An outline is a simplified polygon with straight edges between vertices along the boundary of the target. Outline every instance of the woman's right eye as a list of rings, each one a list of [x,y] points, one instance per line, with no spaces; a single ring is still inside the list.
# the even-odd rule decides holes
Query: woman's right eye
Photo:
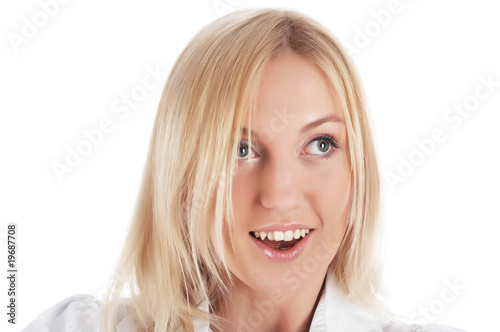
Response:
[[[239,146],[238,149],[238,159],[241,160],[247,159],[247,157],[249,157],[250,150],[251,150],[247,143],[243,141],[241,141]]]

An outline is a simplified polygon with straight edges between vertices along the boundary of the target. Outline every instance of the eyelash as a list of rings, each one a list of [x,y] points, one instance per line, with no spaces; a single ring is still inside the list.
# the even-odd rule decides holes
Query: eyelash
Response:
[[[331,135],[323,134],[311,140],[308,144],[308,146],[312,143],[316,141],[326,140],[331,146],[331,151],[319,156],[319,157],[323,159],[330,158],[333,154],[335,150],[339,148],[339,144],[337,139]],[[240,143],[240,147],[244,146],[248,149],[249,149],[248,145],[246,141],[241,141]],[[242,160],[246,160],[244,159],[239,159]]]

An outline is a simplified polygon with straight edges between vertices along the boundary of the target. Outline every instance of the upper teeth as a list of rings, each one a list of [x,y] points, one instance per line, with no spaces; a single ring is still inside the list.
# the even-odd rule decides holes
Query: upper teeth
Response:
[[[267,238],[272,241],[290,241],[293,239],[298,239],[302,237],[306,237],[304,236],[309,233],[309,229],[297,229],[295,230],[281,231],[277,231],[263,232],[265,231],[257,232],[253,232],[254,236],[263,240]]]

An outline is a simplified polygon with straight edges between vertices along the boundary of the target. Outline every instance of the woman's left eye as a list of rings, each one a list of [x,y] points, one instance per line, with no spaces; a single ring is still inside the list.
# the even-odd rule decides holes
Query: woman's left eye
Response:
[[[308,149],[309,152],[314,155],[321,155],[321,158],[326,158],[331,156],[334,150],[339,147],[337,140],[333,137],[328,135],[323,135],[318,137],[317,137],[310,142],[309,146],[313,147],[311,153],[311,149]],[[315,151],[319,151],[319,153],[313,152]]]

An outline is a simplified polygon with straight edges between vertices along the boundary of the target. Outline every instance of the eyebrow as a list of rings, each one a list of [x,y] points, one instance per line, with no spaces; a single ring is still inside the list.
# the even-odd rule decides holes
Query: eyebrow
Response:
[[[329,115],[311,122],[303,127],[300,131],[300,133],[303,133],[307,131],[311,130],[311,129],[321,125],[322,124],[328,122],[343,122],[337,115],[331,114],[333,115]]]
[[[333,114],[326,116],[313,121],[304,126],[300,131],[301,134],[312,129],[321,125],[328,122],[342,122],[343,124],[343,120],[338,116],[334,114]],[[246,135],[248,131],[247,128],[243,127],[242,130],[242,135]],[[252,130],[252,136],[258,137]]]

